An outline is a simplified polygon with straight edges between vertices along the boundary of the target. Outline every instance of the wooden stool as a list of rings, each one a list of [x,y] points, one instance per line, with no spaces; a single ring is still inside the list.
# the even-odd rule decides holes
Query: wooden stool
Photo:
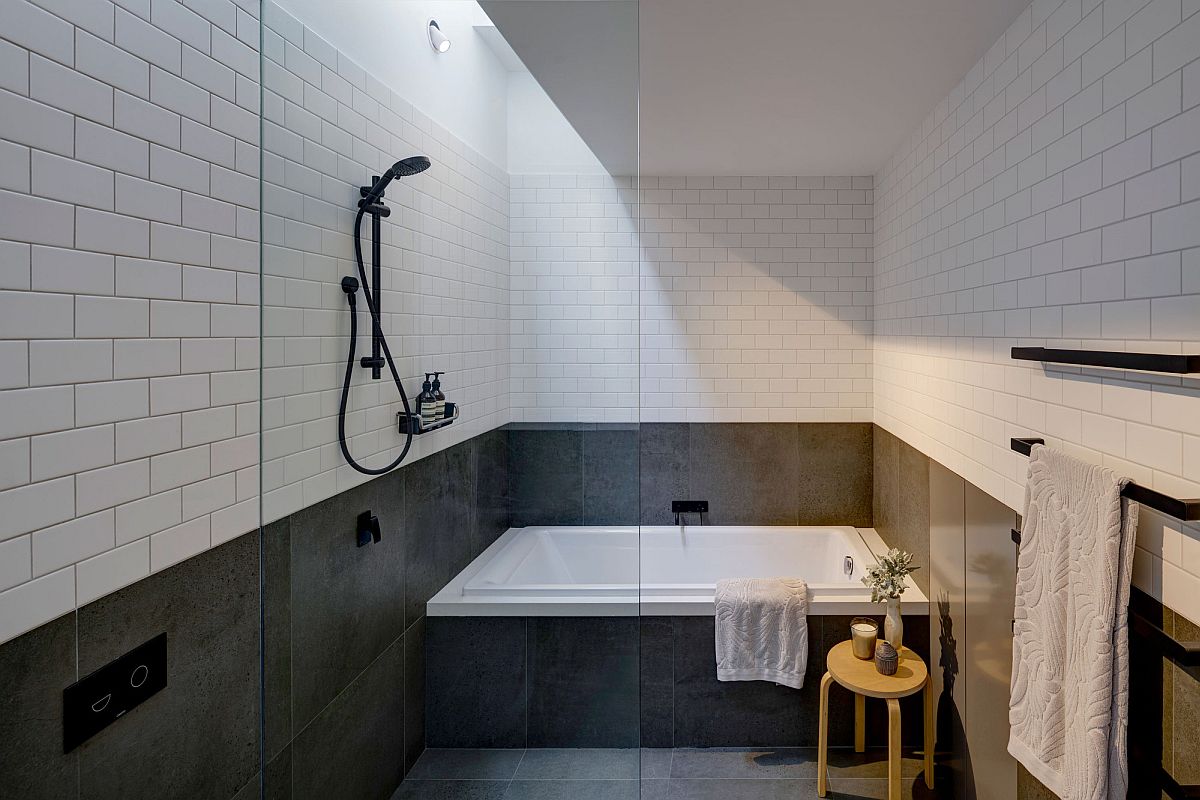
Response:
[[[853,655],[851,641],[843,641],[830,650],[827,657],[827,670],[820,687],[818,774],[818,796],[825,797],[828,786],[828,706],[830,684],[835,681],[855,694],[855,752],[863,752],[865,744],[865,697],[886,699],[888,707],[889,728],[888,735],[888,800],[901,800],[901,719],[898,699],[924,689],[924,770],[926,787],[933,789],[934,711],[933,687],[926,666],[919,656],[906,647],[900,649],[898,669],[894,675],[885,676],[878,673],[873,660],[858,659]]]

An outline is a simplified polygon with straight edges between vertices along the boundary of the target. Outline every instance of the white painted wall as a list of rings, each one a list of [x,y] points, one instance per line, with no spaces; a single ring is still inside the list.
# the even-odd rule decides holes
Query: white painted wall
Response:
[[[607,172],[565,117],[529,72],[509,72],[507,113],[508,125],[508,171],[514,175],[572,175],[607,176]]]
[[[1017,510],[1022,508],[1027,459],[1009,450],[1009,437],[1031,435],[1175,496],[1200,497],[1200,381],[1012,362],[1009,348],[1021,344],[1177,353],[1200,351],[1200,4],[1193,0],[1037,0],[1023,13],[882,169],[876,179],[875,356],[875,421]],[[1135,568],[1135,583],[1193,621],[1200,622],[1200,529],[1143,512]]]
[[[391,89],[403,96],[410,104],[498,166],[506,168],[507,150],[507,70],[472,26],[492,24],[474,0],[355,0],[351,2],[334,2],[330,0],[280,0],[278,6]],[[453,44],[449,53],[440,55],[428,44],[427,21],[434,17]]]

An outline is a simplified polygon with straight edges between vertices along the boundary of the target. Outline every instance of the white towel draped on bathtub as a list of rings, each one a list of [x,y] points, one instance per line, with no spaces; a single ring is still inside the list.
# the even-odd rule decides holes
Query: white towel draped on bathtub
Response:
[[[1027,480],[1025,516],[1018,559],[1010,707],[1009,752],[1062,800],[1124,800],[1127,793],[1126,731],[1128,715],[1128,606],[1138,505],[1120,497],[1126,481],[1110,470],[1040,446],[1033,446]]]
[[[808,655],[807,611],[808,598],[806,581],[796,578],[764,578],[760,579],[727,579],[718,581],[715,596],[715,644],[718,681],[765,680],[799,689],[803,687]]]

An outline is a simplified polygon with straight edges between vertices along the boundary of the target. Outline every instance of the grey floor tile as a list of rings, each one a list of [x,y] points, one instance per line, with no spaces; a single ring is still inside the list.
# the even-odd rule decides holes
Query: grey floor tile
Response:
[[[869,748],[863,753],[855,753],[852,749],[840,748],[830,749],[829,760],[830,778],[859,779],[887,779],[887,751],[882,748]],[[914,755],[912,750],[907,748],[902,751],[901,774],[909,777],[919,775],[923,769],[923,758]],[[815,764],[816,754],[814,749],[813,758]]]
[[[503,800],[639,800],[639,780],[513,780]]]
[[[472,780],[508,780],[513,777],[522,758],[523,751],[519,749],[426,749],[414,765],[409,777],[414,780],[445,779]]]
[[[671,769],[671,777],[683,779],[808,779],[816,777],[816,751],[810,748],[751,749],[736,748],[708,748],[704,749],[679,749],[675,751]]]
[[[668,800],[796,800],[803,798],[816,797],[816,779],[732,779],[714,780],[673,778],[670,782]]]
[[[502,800],[509,785],[508,780],[418,780],[406,779],[392,796],[391,800]]]
[[[831,778],[829,792],[826,797],[835,800],[854,800],[858,798],[865,800],[887,800],[887,780],[867,779],[841,779]],[[901,800],[911,800],[915,797],[922,798],[934,797],[934,792],[925,788],[923,781],[916,781],[910,777],[901,781]]]
[[[669,779],[673,753],[670,748],[642,748],[640,752],[641,769],[640,773],[642,780],[655,779]]]
[[[636,780],[639,775],[640,754],[638,749],[625,748],[617,749],[527,749],[514,778],[535,780],[554,779],[617,779]]]
[[[641,800],[668,800],[670,795],[669,793],[670,781],[665,779],[645,779],[641,780],[640,795]]]

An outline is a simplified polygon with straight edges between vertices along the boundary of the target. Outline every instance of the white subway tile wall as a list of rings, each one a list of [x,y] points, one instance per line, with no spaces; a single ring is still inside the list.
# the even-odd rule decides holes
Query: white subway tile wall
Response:
[[[633,422],[638,420],[638,354],[639,340],[637,202],[634,178],[602,175],[512,175],[510,195],[511,256],[511,405],[513,421],[564,421]]]
[[[461,420],[445,429],[414,438],[407,463],[509,422],[509,175],[457,139],[276,5],[264,4],[263,516],[267,522],[336,494],[368,479],[347,465],[338,446],[337,414],[347,355],[349,316],[340,278],[357,274],[351,235],[360,188],[400,158],[423,153],[433,161],[429,171],[390,183],[384,199],[393,212],[382,221],[382,327],[414,409],[424,372],[443,371],[443,393],[461,406]],[[405,437],[398,433],[396,415],[403,408],[387,368],[378,382],[356,363],[346,420],[348,445],[357,461],[371,467],[386,465],[400,453]],[[357,359],[371,353],[370,319],[360,291]],[[370,280],[371,220],[362,221],[364,255]],[[182,403],[193,393],[183,390],[176,399]],[[185,489],[184,518],[190,502]]]
[[[512,415],[520,421],[871,421],[871,357],[873,192],[871,177],[621,177],[578,175],[513,175],[511,193]]]
[[[705,177],[643,177],[641,217],[641,421],[870,421],[872,417],[873,187],[872,177]]]
[[[258,0],[145,0],[141,2],[0,0],[0,249],[0,642],[187,556],[257,525],[258,315]],[[226,440],[247,442],[239,457],[231,458],[218,449]]]
[[[1200,497],[1200,381],[1012,362],[1008,350],[1018,344],[1152,352],[1200,352],[1200,49],[1200,5],[1190,0],[1035,0],[878,174],[876,182],[875,319],[875,421],[1010,505],[1022,508],[1026,459],[1009,450],[1009,437],[1031,435],[1175,496]],[[1200,623],[1200,528],[1143,512],[1134,583]]]

